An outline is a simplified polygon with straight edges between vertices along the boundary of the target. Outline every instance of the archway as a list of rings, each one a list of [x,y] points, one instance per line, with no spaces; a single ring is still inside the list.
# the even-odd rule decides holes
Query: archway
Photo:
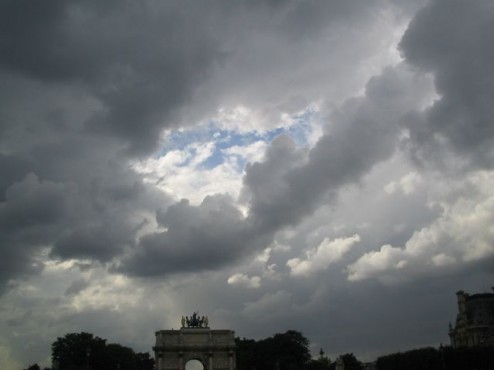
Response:
[[[185,370],[204,370],[204,366],[202,362],[196,359],[192,359],[192,360],[187,361],[185,365]]]
[[[162,330],[155,332],[156,340],[154,348],[156,367],[157,370],[236,370],[234,330],[210,330],[208,318],[203,316],[200,318],[196,312],[190,318],[181,317],[182,328],[179,330]]]

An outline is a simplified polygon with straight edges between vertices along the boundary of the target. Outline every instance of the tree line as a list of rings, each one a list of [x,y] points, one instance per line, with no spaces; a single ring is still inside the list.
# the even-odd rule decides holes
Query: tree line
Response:
[[[293,330],[289,330],[284,333],[279,333],[267,338],[259,340],[236,338],[236,360],[237,370],[335,370],[336,363],[331,361],[329,357],[325,356],[322,348],[318,358],[312,358],[309,347],[310,343],[308,339],[300,332]],[[346,370],[363,370],[363,365],[351,352],[340,356],[344,365]]]
[[[401,352],[379,357],[376,362],[376,366],[377,370],[473,370],[490,370],[494,369],[494,346],[463,347],[455,348],[449,346],[445,347],[442,346],[437,349],[432,347],[411,350],[401,353]]]
[[[154,370],[154,359],[147,353],[136,353],[131,348],[107,341],[90,333],[70,333],[58,338],[52,345],[52,370]],[[235,338],[236,346],[236,364],[237,370],[336,370],[336,361],[332,361],[321,349],[318,358],[312,358],[310,351],[310,342],[302,333],[294,330],[289,330],[284,333],[279,333],[267,338],[259,340]],[[380,370],[494,370],[494,347],[490,346],[468,348],[464,347],[460,348],[445,347],[441,346],[437,349],[430,347],[395,353],[379,357],[376,362],[374,369]],[[351,353],[347,353],[340,356],[345,370],[364,370],[364,365]],[[36,363],[23,370],[42,370]]]
[[[147,353],[135,352],[130,348],[114,343],[107,343],[106,339],[101,338],[90,333],[83,332],[79,333],[69,333],[53,342],[51,348],[52,370],[84,370],[88,369],[95,370],[154,370],[154,359]],[[42,370],[39,365],[35,363],[24,370]],[[50,368],[44,368],[43,370],[50,370]]]

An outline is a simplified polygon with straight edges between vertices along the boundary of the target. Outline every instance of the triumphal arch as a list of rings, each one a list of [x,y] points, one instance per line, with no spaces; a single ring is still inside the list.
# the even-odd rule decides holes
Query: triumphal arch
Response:
[[[235,350],[234,331],[230,330],[211,330],[209,326],[209,321],[207,316],[201,316],[195,312],[190,316],[182,316],[180,330],[161,330],[156,332],[156,341],[153,349],[155,353],[156,370],[184,370],[188,361],[195,360],[199,361],[203,366],[204,370],[236,370],[236,365]]]

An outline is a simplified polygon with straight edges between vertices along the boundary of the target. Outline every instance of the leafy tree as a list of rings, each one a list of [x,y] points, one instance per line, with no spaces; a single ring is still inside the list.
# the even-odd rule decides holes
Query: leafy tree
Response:
[[[344,367],[345,370],[362,370],[363,366],[361,362],[357,360],[353,353],[348,353],[341,356],[341,357],[343,361]]]
[[[276,334],[271,337],[258,341],[246,339],[236,339],[237,349],[237,370],[274,370],[300,370],[305,369],[311,359],[309,348],[309,341],[298,331],[290,330],[282,334]]]
[[[400,353],[396,353],[378,358],[377,363],[378,369],[387,369],[420,370],[433,370],[442,368],[440,353],[436,349],[429,347],[427,348],[416,349]]]
[[[107,344],[105,352],[106,352],[105,361],[106,365],[106,369],[111,369],[113,368],[121,370],[133,370],[137,368],[136,356],[133,350],[127,347],[122,346],[118,344]]]
[[[52,359],[53,363],[60,370],[85,370],[89,368],[92,370],[153,370],[154,366],[154,361],[148,353],[140,353],[136,354],[131,348],[113,343],[107,344],[105,339],[100,338],[88,333],[83,332],[79,333],[70,333],[58,338],[52,345]]]
[[[25,369],[23,370],[41,370],[40,366],[36,363],[34,364],[33,364],[29,366]]]
[[[307,364],[311,359],[309,347],[309,340],[302,335],[302,333],[292,330],[290,330],[283,334],[278,334],[274,335],[273,339],[276,355],[277,353],[277,365],[280,370],[293,370],[304,369]]]
[[[150,357],[149,353],[142,353],[140,352],[136,354],[136,370],[154,370],[154,359]]]
[[[105,358],[106,340],[85,332],[79,333],[71,333],[67,334],[63,337],[59,337],[52,345],[52,362],[58,365],[59,369],[68,370],[81,370],[89,367],[93,370],[105,369],[106,362]]]
[[[243,338],[244,339],[235,338],[236,348],[236,360],[237,370],[251,370],[255,369],[257,365],[259,360],[259,356],[256,352],[257,348],[257,344],[256,340]]]

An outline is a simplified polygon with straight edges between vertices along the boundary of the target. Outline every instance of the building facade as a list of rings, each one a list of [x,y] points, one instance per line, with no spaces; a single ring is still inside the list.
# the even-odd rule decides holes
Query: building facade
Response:
[[[449,333],[451,344],[454,348],[463,346],[470,347],[481,345],[494,345],[494,293],[480,293],[471,295],[461,290],[456,293],[458,301],[458,312],[455,325],[453,327],[450,323]]]
[[[210,330],[207,317],[200,318],[195,314],[189,318],[182,317],[182,326],[180,330],[160,330],[155,333],[156,339],[155,345],[153,349],[155,353],[156,370],[185,370],[187,363],[192,360],[199,361],[202,365],[204,370],[236,370],[235,346],[234,331],[230,330]]]

